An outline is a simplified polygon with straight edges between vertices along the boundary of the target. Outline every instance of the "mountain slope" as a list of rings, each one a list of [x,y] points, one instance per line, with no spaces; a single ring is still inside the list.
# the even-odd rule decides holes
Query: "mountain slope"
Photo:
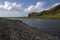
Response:
[[[60,19],[60,4],[56,6],[52,8],[51,8],[48,10],[43,11],[39,13],[34,13],[36,12],[29,13],[29,16],[27,17],[36,18],[43,18],[54,19]]]

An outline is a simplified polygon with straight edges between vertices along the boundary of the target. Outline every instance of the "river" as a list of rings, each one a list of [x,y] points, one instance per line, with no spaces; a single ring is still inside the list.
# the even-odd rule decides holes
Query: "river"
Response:
[[[22,21],[30,26],[35,27],[43,31],[54,34],[60,36],[60,20],[55,20],[43,19],[38,19],[26,18],[9,18],[14,20],[18,19],[16,20],[22,20]]]

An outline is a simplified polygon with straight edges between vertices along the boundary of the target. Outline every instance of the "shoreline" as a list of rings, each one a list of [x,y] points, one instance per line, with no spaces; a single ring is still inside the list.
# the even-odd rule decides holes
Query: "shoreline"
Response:
[[[25,37],[26,37],[26,40],[32,40],[33,39],[33,40],[38,40],[39,39],[39,40],[46,40],[47,39],[47,40],[52,40],[53,39],[53,40],[59,40],[59,38],[57,36],[53,36],[52,34],[49,34],[37,29],[36,27],[31,27],[30,26],[22,22],[22,21],[19,20],[10,20],[10,19],[0,18],[0,33],[1,35],[0,36],[1,37],[1,40],[3,40],[3,37],[2,36],[4,36],[4,39],[9,39],[10,40],[12,39],[12,40],[19,40],[19,39],[22,40],[22,39],[25,40]],[[10,35],[10,36],[9,35]],[[9,36],[9,37],[8,36]],[[14,39],[15,38],[15,39]]]

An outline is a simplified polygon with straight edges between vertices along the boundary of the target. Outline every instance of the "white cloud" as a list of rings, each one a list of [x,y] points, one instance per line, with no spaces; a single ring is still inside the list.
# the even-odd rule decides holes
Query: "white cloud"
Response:
[[[36,2],[38,3],[34,6],[37,8],[42,8],[40,7],[44,6],[45,2]]]
[[[22,7],[22,4],[20,3],[21,4],[13,3],[5,1],[3,6],[3,4],[0,4],[0,17],[12,17],[16,16],[14,17],[19,16],[27,16],[29,12],[39,12],[44,10],[43,6],[45,5],[45,2],[37,2],[36,5],[30,5],[30,6],[26,8]],[[18,13],[18,14],[17,15],[17,13]]]
[[[24,10],[27,12],[35,11],[35,6],[32,5],[27,8]]]
[[[21,4],[13,3],[11,3],[6,1],[5,0],[4,5],[0,5],[0,10],[3,10],[1,11],[6,10],[4,11],[8,10],[7,11],[11,10],[14,11],[15,10],[16,11],[20,10],[21,6]]]
[[[58,5],[60,5],[60,3],[56,3],[54,4],[50,7],[44,10],[48,10]]]
[[[0,4],[0,17],[20,17],[25,16],[24,10],[22,6],[22,4],[13,3],[5,1],[3,6],[3,4]]]
[[[29,13],[30,12],[35,12],[33,11],[38,12],[39,12],[45,9],[43,7],[45,4],[45,2],[36,2],[38,3],[34,6],[35,5],[30,5],[29,7],[24,10]]]
[[[36,5],[31,5],[29,7],[26,8],[22,7],[22,4],[21,3],[20,4],[17,4],[17,3],[11,3],[11,2],[8,2],[6,1],[4,2],[4,5],[3,4],[0,4],[0,17],[16,17],[17,16],[18,17],[18,16],[21,17],[21,16],[27,16],[29,12],[39,12],[45,10],[45,8],[43,7],[46,4],[46,2],[37,2]],[[60,3],[57,3],[53,5],[50,8],[59,5]],[[49,8],[48,8],[49,9]],[[17,14],[18,13],[18,14]]]
[[[58,5],[60,5],[60,3],[56,3],[53,5],[51,6],[54,7]]]

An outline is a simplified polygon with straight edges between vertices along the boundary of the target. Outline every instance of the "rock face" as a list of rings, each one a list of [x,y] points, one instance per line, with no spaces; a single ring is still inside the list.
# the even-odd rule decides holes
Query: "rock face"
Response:
[[[0,19],[0,40],[60,40],[57,36],[54,36],[52,35],[41,31],[36,28],[31,27],[21,21],[17,20],[12,20],[1,18]]]

